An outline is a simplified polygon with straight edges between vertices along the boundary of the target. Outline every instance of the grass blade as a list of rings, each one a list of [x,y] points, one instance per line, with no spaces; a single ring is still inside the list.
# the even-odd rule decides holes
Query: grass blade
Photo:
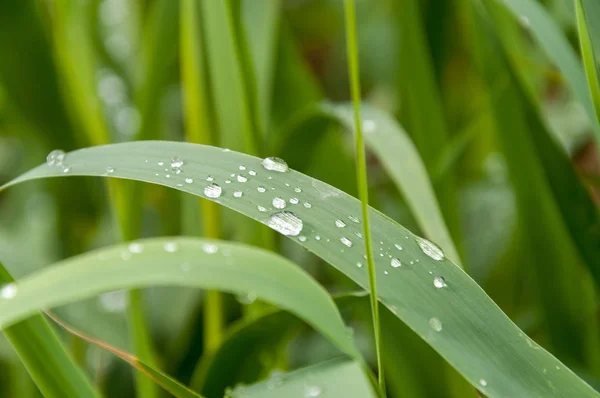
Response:
[[[289,397],[297,397],[302,396],[306,397],[317,396],[321,398],[336,398],[340,397],[355,398],[373,398],[377,397],[369,381],[358,363],[345,359],[336,359],[289,373],[282,376],[280,380],[270,380],[248,387],[239,387],[227,394],[226,398],[249,398],[258,397],[262,398]]]
[[[384,256],[375,258],[377,274],[382,275],[379,286],[379,300],[430,345],[473,385],[490,397],[515,396],[563,396],[598,397],[597,393],[554,357],[527,337],[499,309],[470,277],[446,258],[435,260],[425,252],[437,257],[431,246],[379,212],[371,209],[370,218],[374,242],[383,249]],[[146,141],[89,148],[68,153],[65,162],[73,166],[67,175],[59,169],[43,164],[5,185],[3,189],[28,180],[69,175],[106,176],[106,167],[114,167],[113,177],[151,182],[201,196],[209,183],[204,180],[209,175],[222,186],[222,194],[216,199],[221,204],[266,224],[278,210],[271,203],[275,195],[299,198],[298,205],[289,204],[287,208],[303,221],[302,232],[292,239],[338,269],[363,288],[368,288],[368,279],[364,268],[356,266],[365,255],[360,245],[345,246],[340,240],[344,237],[360,242],[356,235],[362,228],[347,217],[360,214],[360,202],[341,191],[295,171],[280,173],[263,169],[259,158],[218,148],[186,143]],[[185,160],[185,173],[167,178],[158,163],[175,157]],[[249,181],[224,184],[232,172],[236,173],[240,165],[257,172]],[[437,290],[433,284],[434,276],[444,276],[447,286]],[[396,257],[403,265],[394,269],[388,256]],[[244,193],[241,199],[232,195],[236,189]],[[431,318],[439,319],[444,328],[437,333],[438,323]],[[336,226],[336,220],[346,220],[343,228]],[[5,316],[5,306],[1,306],[0,316]],[[265,192],[257,191],[258,186],[265,187]],[[194,182],[186,183],[184,178],[192,178]],[[265,207],[264,213],[257,206]]]
[[[43,317],[38,313],[32,313],[29,317],[3,330],[4,333],[15,350],[42,394],[46,397],[70,397],[74,398],[85,397],[98,397],[91,384],[82,371],[71,358],[54,331]],[[15,281],[0,264],[0,289]]]
[[[600,5],[597,1],[581,0],[575,0],[576,6],[576,11],[580,45],[584,65],[591,97],[596,113],[596,122],[600,121],[600,81],[598,78],[598,51],[600,51],[600,27],[597,26],[600,22]]]
[[[361,101],[361,92],[359,74],[358,45],[357,44],[355,0],[345,0],[344,4],[345,12],[346,39],[349,76],[354,115],[355,148],[357,183],[361,205],[361,210],[366,258],[369,283],[369,289],[371,301],[372,321],[374,332],[375,348],[377,360],[378,380],[380,394],[385,398],[386,392],[384,370],[382,360],[381,333],[375,265],[374,264],[368,205],[368,184],[365,149],[363,137],[360,105]]]

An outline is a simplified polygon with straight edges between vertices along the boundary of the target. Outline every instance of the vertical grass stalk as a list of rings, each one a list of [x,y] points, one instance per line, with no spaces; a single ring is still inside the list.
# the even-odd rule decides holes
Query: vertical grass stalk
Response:
[[[376,281],[376,277],[371,238],[368,209],[368,186],[365,150],[363,139],[360,109],[361,94],[359,74],[359,65],[356,26],[356,20],[354,0],[345,0],[345,14],[346,36],[348,68],[351,94],[354,110],[356,164],[358,189],[363,221],[363,230],[367,260],[372,314],[378,373],[379,390],[382,397],[386,396],[384,371],[382,363],[380,322]]]
[[[589,89],[597,120],[600,121],[600,81],[598,76],[598,72],[596,64],[596,56],[590,34],[589,24],[588,21],[582,0],[575,0],[577,22],[580,47],[584,66],[587,77]]]

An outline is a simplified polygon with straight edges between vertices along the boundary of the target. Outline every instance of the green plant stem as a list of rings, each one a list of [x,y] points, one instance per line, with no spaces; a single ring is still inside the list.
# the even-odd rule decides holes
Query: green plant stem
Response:
[[[593,45],[591,41],[588,20],[586,16],[582,0],[575,0],[577,22],[580,46],[589,89],[597,120],[600,121],[600,88],[596,63],[596,56]]]
[[[363,230],[367,260],[374,335],[377,359],[379,390],[381,396],[385,398],[386,394],[384,371],[382,363],[380,322],[375,269],[372,248],[368,209],[368,184],[366,166],[365,145],[364,147],[360,109],[361,93],[360,84],[355,8],[354,0],[345,0],[345,18],[348,66],[352,100],[354,107],[354,118],[356,134],[355,146],[356,158],[357,182],[363,221]]]
[[[205,75],[204,56],[200,26],[200,11],[199,2],[194,0],[180,0],[181,25],[180,34],[181,68],[185,112],[186,138],[189,142],[214,145],[214,140],[210,133],[210,120],[209,103],[206,97],[207,87],[204,77]],[[207,352],[211,352],[217,349],[222,341],[224,330],[224,325],[221,293],[217,291],[207,291],[204,300],[204,347]],[[216,239],[221,236],[221,212],[218,204],[208,200],[200,199],[199,204],[202,216],[204,237]]]

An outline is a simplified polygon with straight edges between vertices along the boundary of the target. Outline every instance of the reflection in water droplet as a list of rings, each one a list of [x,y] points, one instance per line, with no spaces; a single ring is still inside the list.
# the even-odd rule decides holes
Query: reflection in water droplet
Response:
[[[177,251],[178,250],[178,246],[176,242],[166,242],[163,247],[165,251],[172,253]]]
[[[176,156],[171,159],[170,166],[173,168],[179,168],[183,166],[184,165],[184,161],[180,159],[180,158]]]
[[[244,171],[246,170],[246,167],[242,165],[240,165],[239,168],[239,170]]]
[[[485,379],[480,379],[479,382],[480,385],[484,387],[487,386],[488,383],[487,382]]]
[[[258,175],[257,174],[256,171],[252,170],[250,170],[249,173],[249,175],[254,176]]]
[[[208,243],[203,245],[203,251],[207,254],[213,254],[217,253],[218,249],[218,245]]]
[[[114,173],[115,170],[114,167],[113,167],[110,166],[106,168],[106,172],[107,174],[111,174]]]
[[[305,202],[304,205],[305,208],[311,208],[312,206],[313,205],[309,202]]]
[[[139,243],[135,242],[131,243],[130,243],[128,247],[129,252],[137,254],[142,253],[143,249],[143,245]]]
[[[279,197],[275,197],[272,201],[273,208],[274,207],[278,209],[282,209],[286,207],[286,202],[283,198]]]
[[[284,211],[273,214],[267,222],[267,225],[273,229],[287,236],[297,236],[301,232],[303,227],[303,223],[301,219],[293,213],[288,211]]]
[[[243,183],[248,181],[247,177],[242,174],[239,174],[237,177],[237,181]]]
[[[66,174],[70,172],[71,168],[72,167],[68,165],[64,165],[62,171]]]
[[[295,204],[294,205],[299,203],[299,200],[297,198],[293,197],[292,198],[291,197],[289,201],[291,204]]]
[[[185,182],[189,184],[193,183],[193,179],[191,178],[187,178],[186,177]]]
[[[353,244],[352,243],[349,239],[345,237],[341,237],[340,240],[341,243],[348,247],[352,247]]]
[[[279,172],[288,172],[289,168],[286,162],[282,159],[275,157],[268,157],[263,160],[261,164],[267,170],[269,170]]]
[[[298,193],[302,192],[302,189],[298,187],[294,188],[294,190],[297,194]]]
[[[214,182],[214,177],[213,177],[209,175],[206,179],[206,181],[212,182],[213,180]]]
[[[433,317],[429,319],[429,325],[431,329],[437,332],[440,332],[442,329],[442,323],[438,318],[434,317]]]
[[[46,163],[50,166],[60,166],[65,158],[65,152],[61,150],[57,149],[52,151],[47,155],[46,159]]]
[[[358,268],[362,268],[363,264],[361,262],[357,262],[356,264]]]
[[[317,241],[320,241],[321,239],[320,235],[316,235],[315,238]]]
[[[8,300],[12,299],[17,295],[18,289],[16,284],[14,283],[10,283],[3,285],[0,289],[0,298],[3,299]]]
[[[433,283],[435,287],[435,288],[440,289],[446,287],[447,285],[444,278],[440,276],[436,276],[434,279]]]
[[[237,198],[241,198],[243,196],[243,192],[241,191],[235,191],[233,194],[234,197]]]
[[[394,246],[399,250],[403,250],[402,246],[396,243]]]
[[[397,268],[401,266],[401,261],[397,258],[392,258],[391,262],[391,266],[394,268]]]
[[[359,219],[356,217],[351,215],[347,217],[349,218],[348,219],[353,222],[355,223],[359,223]]]
[[[257,190],[259,193],[263,193],[267,190],[262,186],[259,186],[258,188],[257,186]]]
[[[338,220],[335,221],[335,225],[339,228],[343,228],[347,226],[346,225],[343,221],[338,219]]]
[[[210,198],[216,198],[220,197],[222,192],[222,188],[219,185],[212,183],[205,187],[204,192],[205,196],[209,197]]]
[[[423,238],[417,237],[416,239],[419,246],[423,252],[425,254],[434,260],[438,261],[444,258],[444,254],[442,250],[438,246],[431,242]]]

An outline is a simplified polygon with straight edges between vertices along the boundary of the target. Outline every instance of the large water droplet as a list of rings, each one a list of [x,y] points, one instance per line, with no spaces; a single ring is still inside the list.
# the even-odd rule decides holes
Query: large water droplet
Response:
[[[213,254],[217,253],[218,249],[218,245],[208,243],[203,245],[203,251],[207,254]]]
[[[288,172],[289,168],[286,162],[282,159],[275,157],[268,157],[263,160],[261,164],[267,170],[269,170],[279,172]]]
[[[321,395],[322,389],[321,387],[314,385],[309,385],[311,386],[306,386],[305,389],[304,396],[308,398],[311,397],[318,397]]]
[[[6,284],[0,288],[0,297],[1,299],[5,299],[7,300],[12,299],[16,296],[18,289],[16,284],[14,283],[10,283]]]
[[[218,185],[214,183],[211,183],[205,187],[204,192],[205,196],[206,196],[210,198],[218,198],[220,197],[222,192],[222,188]]]
[[[180,159],[180,158],[176,156],[177,157],[173,157],[170,162],[170,166],[173,168],[180,168],[184,165],[184,161]]]
[[[438,318],[434,317],[433,317],[429,319],[429,325],[431,329],[437,332],[440,332],[442,329],[442,323]]]
[[[433,283],[435,287],[435,288],[440,289],[446,287],[447,285],[444,278],[440,276],[436,276],[434,279]]]
[[[487,382],[485,379],[480,379],[479,382],[480,385],[484,387],[486,387],[488,383]]]
[[[391,262],[391,266],[394,268],[402,267],[401,266],[401,261],[397,258],[392,258]]]
[[[248,181],[247,177],[242,174],[239,174],[237,177],[237,181],[243,183]]]
[[[303,227],[303,223],[301,219],[293,213],[288,211],[284,211],[273,214],[267,222],[267,225],[273,229],[287,236],[297,236],[301,232]]]
[[[341,243],[348,247],[352,247],[353,243],[352,245],[352,241],[345,237],[341,237],[340,240]]]
[[[282,209],[286,207],[286,202],[283,198],[279,197],[275,197],[272,201],[273,208],[274,207],[278,209]]]
[[[64,151],[58,149],[50,152],[47,156],[46,161],[48,165],[52,166],[57,165],[61,165],[66,156]]]
[[[417,237],[417,242],[422,251],[428,256],[434,260],[438,261],[444,258],[444,254],[442,250],[438,246],[431,242],[423,238]]]
[[[338,219],[338,220],[335,221],[335,225],[339,228],[343,228],[347,226],[346,225],[343,221]]]
[[[243,196],[243,192],[241,191],[235,191],[233,194],[234,197],[237,198],[241,198]]]

